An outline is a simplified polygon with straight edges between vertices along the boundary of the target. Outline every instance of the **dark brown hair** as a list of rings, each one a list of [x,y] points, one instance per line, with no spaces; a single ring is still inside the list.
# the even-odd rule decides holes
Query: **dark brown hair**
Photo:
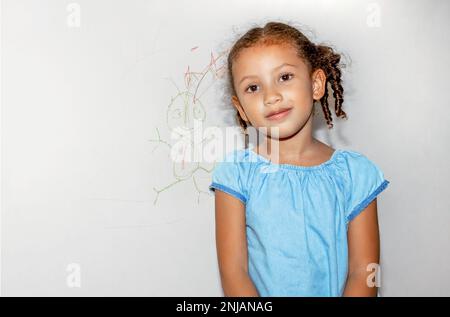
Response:
[[[341,55],[335,52],[330,46],[324,45],[317,45],[312,42],[301,32],[296,28],[287,24],[279,22],[267,22],[264,27],[256,27],[252,28],[239,38],[230,49],[227,60],[228,68],[229,87],[232,94],[237,96],[233,83],[232,66],[233,62],[238,56],[241,50],[250,47],[258,45],[288,44],[292,45],[296,48],[298,55],[307,65],[310,71],[310,76],[317,69],[322,69],[326,76],[325,93],[320,102],[328,127],[333,128],[331,113],[329,109],[328,96],[328,82],[333,92],[335,108],[335,112],[338,117],[347,119],[347,115],[342,109],[344,88],[343,90],[341,75],[341,68],[346,66],[340,63]],[[248,124],[241,118],[238,111],[236,111],[236,119],[245,132]]]

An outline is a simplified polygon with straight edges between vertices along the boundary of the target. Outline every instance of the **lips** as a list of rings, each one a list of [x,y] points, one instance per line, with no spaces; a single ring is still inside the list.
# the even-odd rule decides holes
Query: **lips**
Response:
[[[292,108],[283,108],[270,112],[266,117],[267,119],[272,120],[277,120],[283,118],[288,115],[291,111]]]

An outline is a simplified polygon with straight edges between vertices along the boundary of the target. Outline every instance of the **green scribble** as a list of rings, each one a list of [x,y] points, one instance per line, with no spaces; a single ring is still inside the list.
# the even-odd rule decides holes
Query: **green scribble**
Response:
[[[197,120],[204,122],[206,118],[206,111],[200,99],[206,92],[223,73],[224,67],[216,67],[216,62],[226,54],[220,53],[216,59],[212,53],[210,63],[201,71],[197,72],[190,71],[190,66],[184,74],[184,82],[185,86],[184,90],[180,89],[171,78],[168,78],[175,87],[177,92],[171,99],[166,112],[166,126],[170,132],[177,132],[173,129],[180,127],[186,128],[190,136],[194,130],[193,121]],[[196,172],[203,171],[210,174],[216,165],[216,161],[211,169],[201,166],[200,162],[195,162],[186,168],[184,159],[181,163],[183,175],[181,175],[177,169],[178,162],[173,162],[172,168],[173,180],[166,185],[160,188],[152,188],[157,193],[153,204],[155,205],[159,197],[160,193],[164,192],[181,182],[193,180],[192,181],[197,192],[197,202],[200,203],[200,195],[203,194],[209,195],[208,191],[203,190],[200,188],[196,179]],[[172,147],[170,143],[162,139],[158,128],[156,128],[157,138],[147,140],[158,144],[152,149],[152,154],[160,144],[164,145],[171,153]],[[201,139],[201,143],[207,143],[212,141],[215,137]],[[207,85],[208,81],[204,80],[209,76],[208,75],[212,76],[211,84]],[[191,139],[190,144],[191,148],[195,148],[195,142]]]

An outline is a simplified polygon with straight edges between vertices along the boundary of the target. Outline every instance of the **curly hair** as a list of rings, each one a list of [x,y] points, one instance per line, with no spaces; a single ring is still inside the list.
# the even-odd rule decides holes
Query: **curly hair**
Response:
[[[329,130],[333,127],[331,113],[328,100],[328,82],[333,92],[336,116],[347,120],[347,115],[342,109],[344,89],[342,85],[341,70],[345,65],[341,63],[341,55],[337,53],[329,46],[325,45],[315,44],[308,39],[303,33],[296,28],[287,24],[280,22],[268,22],[262,27],[253,27],[238,39],[231,48],[228,54],[227,61],[227,66],[229,82],[228,84],[232,94],[237,96],[233,81],[232,66],[241,51],[246,48],[259,45],[290,44],[296,48],[298,56],[307,64],[311,75],[317,69],[322,69],[326,76],[325,92],[320,102]],[[236,119],[243,130],[246,131],[247,127],[247,123],[242,119],[236,109]]]

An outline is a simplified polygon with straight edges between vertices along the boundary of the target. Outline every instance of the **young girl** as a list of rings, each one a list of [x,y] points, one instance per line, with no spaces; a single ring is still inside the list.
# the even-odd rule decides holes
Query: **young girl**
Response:
[[[232,151],[214,169],[210,190],[215,191],[216,242],[221,280],[225,296],[376,296],[378,283],[375,279],[379,260],[379,238],[376,197],[389,183],[378,166],[362,154],[350,150],[334,149],[312,137],[312,116],[315,100],[320,102],[328,127],[332,127],[328,99],[328,82],[333,92],[336,116],[346,119],[346,113],[342,110],[343,90],[341,83],[340,56],[327,46],[314,44],[295,28],[283,23],[271,22],[260,28],[252,28],[233,45],[228,57],[228,71],[232,93],[232,102],[237,111],[237,119],[244,130],[250,127],[267,132],[263,144]],[[279,152],[273,154],[270,143],[275,141]],[[269,128],[277,128],[278,133],[271,133]],[[279,158],[277,163],[272,162],[276,154]]]

